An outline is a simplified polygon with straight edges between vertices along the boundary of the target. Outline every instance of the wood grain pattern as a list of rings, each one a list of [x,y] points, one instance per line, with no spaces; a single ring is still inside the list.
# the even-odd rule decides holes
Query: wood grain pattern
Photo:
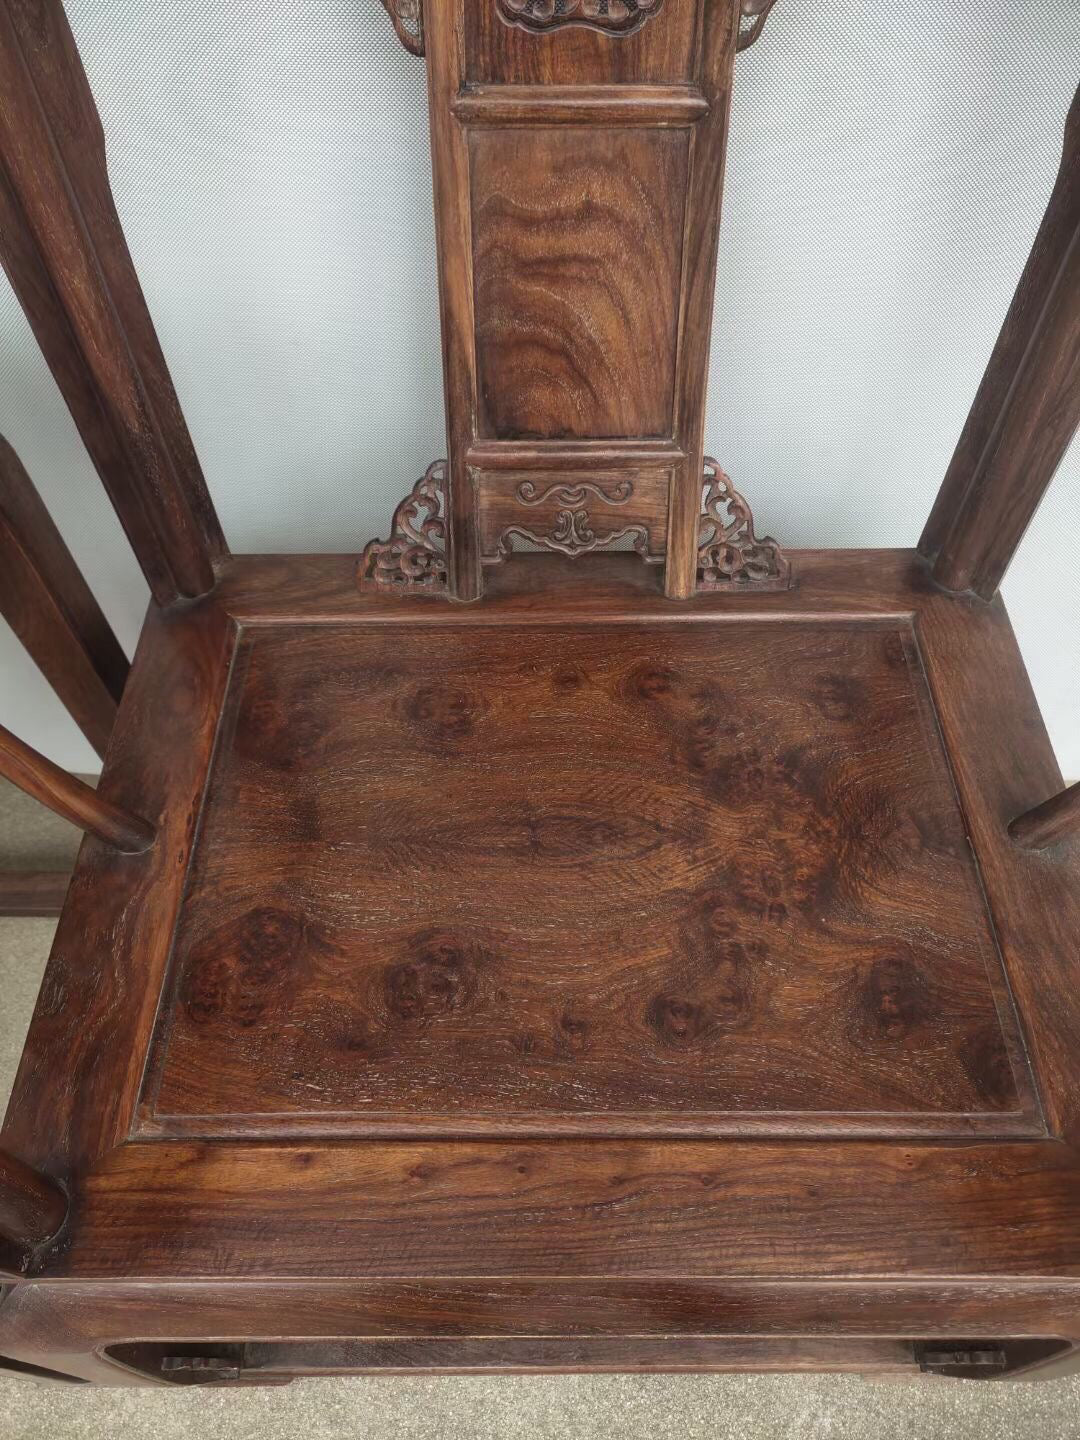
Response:
[[[710,109],[704,94],[694,86],[630,86],[592,85],[556,86],[502,85],[498,86],[472,86],[462,92],[452,103],[452,112],[462,123],[500,128],[512,125],[578,125],[592,123],[625,126],[686,127],[697,123]]]
[[[778,626],[705,632],[674,626],[606,631],[567,628],[544,634],[469,628],[435,651],[423,629],[387,637],[318,626],[253,632],[242,641],[162,1022],[159,1086],[147,1124],[200,1134],[326,1123],[341,1130],[742,1131],[759,1123],[782,1133],[830,1123],[867,1133],[1041,1130],[1016,1083],[992,985],[993,944],[910,634],[890,627]]]
[[[708,1277],[862,1282],[864,1295],[886,1280],[999,1279],[1018,1292],[1032,1279],[1080,1282],[1080,1166],[1071,1147],[1053,1142],[982,1142],[607,1140],[562,1139],[555,1141],[367,1141],[360,1143],[164,1142],[124,1145],[82,1177],[72,1207],[70,1244],[50,1263],[49,1277],[86,1282],[126,1277],[249,1278],[483,1279],[648,1278],[691,1282]],[[820,1311],[816,1333],[830,1333],[830,1316]]]
[[[0,436],[0,614],[6,620],[98,754],[104,755],[129,667],[125,655],[31,481],[11,447]]]
[[[213,563],[227,551],[113,205],[100,122],[60,0],[2,0],[0,20],[0,258],[158,602],[202,594],[213,586]]]
[[[481,434],[501,439],[670,436],[682,247],[683,200],[687,167],[687,140],[680,132],[593,129],[476,131],[470,136],[476,334]]]
[[[675,402],[675,435],[688,460],[672,486],[665,588],[669,598],[686,598],[697,588],[699,527],[704,451],[705,404],[715,293],[720,210],[726,157],[738,22],[734,4],[710,6],[709,21],[704,30],[701,84],[711,109],[695,131],[687,195]]]
[[[986,599],[994,594],[1080,422],[1080,89],[1066,121],[1061,167],[1033,248],[920,543],[920,551],[934,560],[934,578],[949,591],[972,590]]]
[[[83,843],[25,1046],[3,1132],[4,1143],[32,1164],[61,1177],[122,1141],[127,1132],[139,1086],[195,830],[233,642],[233,629],[226,615],[209,603],[163,612],[151,610],[136,655],[97,795],[124,809],[139,807],[158,827],[157,843],[142,855],[124,855],[89,836]]]
[[[477,1280],[406,1282],[228,1282],[219,1277],[211,1281],[48,1285],[24,1282],[0,1310],[0,1350],[36,1355],[80,1378],[111,1384],[150,1382],[120,1369],[94,1347],[117,1349],[136,1336],[143,1347],[210,1350],[206,1335],[320,1338],[326,1354],[345,1337],[510,1337],[526,1335],[557,1338],[629,1337],[620,1369],[641,1337],[720,1337],[743,1342],[744,1358],[755,1344],[785,1339],[794,1353],[829,1334],[855,1353],[860,1339],[895,1335],[937,1337],[1056,1335],[1076,1329],[1080,1291],[1074,1282],[929,1281],[847,1282],[712,1280]]]
[[[1034,849],[1046,849],[1080,835],[1080,783],[1077,783],[1014,819],[1009,828],[1010,836],[1019,843]]]
[[[154,843],[154,827],[139,816],[114,805],[77,777],[71,775],[23,742],[4,727],[0,725],[0,775],[62,817],[124,853],[140,853]]]
[[[43,917],[59,915],[71,880],[71,872],[0,871],[0,916]]]
[[[0,1369],[102,1382],[281,1381],[298,1372],[806,1367],[967,1370],[957,1351],[992,1354],[994,1374],[1064,1363],[1080,1337],[1079,853],[1074,845],[1032,848],[1072,814],[1030,687],[1001,602],[947,594],[912,552],[797,553],[792,589],[691,595],[696,570],[704,368],[737,13],[761,20],[770,0],[663,0],[633,32],[608,37],[574,24],[545,36],[499,21],[496,4],[429,0],[423,16],[432,118],[449,443],[445,591],[477,599],[483,526],[502,535],[520,509],[554,524],[595,504],[657,530],[667,498],[667,576],[626,555],[522,556],[493,569],[482,607],[358,586],[349,556],[224,557],[111,207],[97,118],[56,0],[0,0],[0,216],[5,260],[162,600],[219,579],[205,599],[152,610],[120,705],[97,812],[147,816],[159,838],[138,856],[85,840],[19,1070],[0,1151],[0,1262],[18,1282],[0,1287]],[[1066,303],[1031,325],[1019,310],[980,448],[994,453],[964,554],[986,581],[1038,486],[1001,484],[1027,436],[1037,479],[1072,414],[1074,315]],[[1058,203],[1028,295],[1070,273]]]

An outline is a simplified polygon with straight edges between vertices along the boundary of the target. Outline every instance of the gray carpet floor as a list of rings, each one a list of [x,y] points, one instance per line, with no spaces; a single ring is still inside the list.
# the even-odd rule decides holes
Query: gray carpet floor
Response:
[[[226,1392],[62,1389],[0,1379],[0,1436],[14,1440],[103,1440],[107,1437],[152,1437],[156,1440],[326,1440],[349,1436],[351,1440],[547,1440],[556,1437],[611,1440],[812,1440],[862,1440],[1067,1440],[1080,1440],[1080,1378],[1036,1383],[880,1380],[851,1376],[555,1376],[497,1378],[331,1379],[296,1382],[286,1387]],[[51,941],[53,921],[0,919],[0,1104],[6,1098]],[[0,783],[0,867],[59,868],[71,860],[78,837]]]

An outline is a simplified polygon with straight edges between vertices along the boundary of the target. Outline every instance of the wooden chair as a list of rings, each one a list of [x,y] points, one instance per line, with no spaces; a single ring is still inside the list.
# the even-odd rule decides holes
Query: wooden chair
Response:
[[[0,238],[5,266],[148,578],[154,597],[95,795],[9,736],[2,772],[87,829],[3,1132],[0,1225],[9,1290],[0,1308],[0,1352],[17,1366],[107,1383],[249,1383],[329,1371],[835,1368],[994,1376],[1065,1363],[1080,1338],[1080,1008],[1077,994],[1080,792],[1062,784],[997,587],[1080,417],[1078,106],[1046,218],[918,550],[780,552],[701,444],[723,158],[735,53],[760,33],[770,0],[386,0],[399,35],[428,65],[449,447],[398,508],[390,538],[351,556],[229,556],[110,200],[100,123],[57,0],[0,0]]]

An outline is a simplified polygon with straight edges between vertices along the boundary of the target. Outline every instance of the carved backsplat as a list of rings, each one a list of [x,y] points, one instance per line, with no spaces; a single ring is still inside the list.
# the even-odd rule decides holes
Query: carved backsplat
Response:
[[[448,447],[435,551],[400,524],[387,544],[367,551],[362,582],[444,592],[468,602],[483,595],[485,567],[498,564],[520,539],[572,558],[594,550],[630,547],[664,567],[663,590],[672,599],[689,599],[698,589],[705,393],[721,187],[736,48],[760,32],[770,0],[428,0],[382,0],[395,22],[422,45],[427,63],[437,230]],[[748,562],[716,583],[776,583],[776,565],[761,566],[759,545]],[[625,504],[612,498],[612,482],[624,476],[633,490]]]
[[[751,585],[760,589],[787,589],[790,584],[790,566],[777,542],[770,537],[756,538],[750,507],[712,457],[705,457],[702,512],[699,530],[698,566],[698,589],[703,590],[735,589]]]
[[[538,32],[552,31],[569,25],[583,25],[615,36],[633,33],[661,9],[664,0],[495,0],[498,15],[505,23]]]
[[[373,540],[366,547],[358,564],[358,578],[361,588],[384,588],[413,589],[435,592],[446,591],[446,582],[445,461],[439,460],[432,464],[395,511],[391,535],[388,541]]]

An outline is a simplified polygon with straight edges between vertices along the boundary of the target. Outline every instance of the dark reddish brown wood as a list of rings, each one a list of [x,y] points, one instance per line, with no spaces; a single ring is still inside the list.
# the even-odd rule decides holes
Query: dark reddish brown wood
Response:
[[[747,623],[699,627],[469,627],[434,647],[428,633],[303,626],[249,629],[239,645],[175,958],[143,1124],[172,1134],[279,1133],[285,1115],[293,1132],[506,1133],[1042,1133],[979,888],[909,624]],[[290,1014],[289,1061],[282,1064],[280,1016]]]
[[[617,128],[614,116],[607,126],[550,130],[534,124],[507,130],[478,127],[470,137],[471,201],[479,437],[503,442],[671,435],[685,195],[690,160],[687,130]]]
[[[64,1223],[67,1211],[67,1200],[59,1186],[12,1155],[0,1148],[0,1276],[24,1272],[38,1249],[54,1237]]]
[[[104,756],[129,668],[127,659],[36,490],[12,448],[0,436],[0,611],[98,754]]]
[[[449,449],[445,489],[444,552],[412,574],[400,566],[361,565],[360,583],[431,591],[433,570],[445,563],[447,594],[475,600],[483,589],[482,566],[501,563],[515,546],[535,544],[571,557],[626,539],[649,561],[664,557],[667,595],[688,598],[698,588],[705,390],[721,188],[739,13],[737,0],[597,5],[584,0],[557,7],[529,0],[430,0],[423,21],[429,80]],[[505,489],[505,474],[535,466],[557,475],[571,494],[615,468],[634,486],[634,498],[615,529],[595,529],[591,510],[566,505],[546,529]],[[503,517],[497,532],[489,522],[493,508]],[[740,583],[760,583],[748,570]]]
[[[91,837],[84,841],[43,982],[36,1023],[28,1036],[16,1082],[21,1100],[10,1108],[3,1136],[26,1160],[58,1174],[77,1169],[125,1139],[142,1076],[166,958],[171,943],[233,643],[233,625],[218,608],[205,602],[167,612],[151,611],[138,648],[97,796],[115,807],[160,817],[156,844],[141,856],[127,856]]]
[[[102,128],[60,0],[1,0],[0,19],[0,257],[159,604],[205,592],[214,585],[213,563],[227,552],[110,196]]]
[[[1048,848],[1080,834],[1080,783],[1077,783],[1016,818],[1009,827],[1012,838],[1028,848],[1038,850]]]
[[[112,1284],[94,1287],[22,1284],[0,1311],[0,1346],[45,1359],[74,1377],[106,1383],[150,1383],[139,1367],[159,1378],[164,1355],[232,1355],[258,1363],[269,1347],[205,1340],[207,1335],[307,1336],[291,1345],[293,1369],[275,1372],[280,1379],[345,1355],[349,1336],[359,1337],[352,1358],[381,1337],[394,1346],[402,1335],[459,1340],[457,1353],[446,1346],[447,1369],[460,1369],[466,1356],[480,1358],[474,1343],[530,1335],[569,1346],[608,1338],[609,1369],[629,1368],[642,1342],[699,1343],[712,1338],[714,1354],[726,1340],[729,1355],[740,1351],[743,1363],[795,1364],[815,1346],[818,1359],[867,1356],[866,1339],[924,1336],[935,1348],[981,1335],[1000,1347],[1006,1334],[1051,1336],[1076,1324],[1076,1287],[1066,1282],[1035,1282],[1011,1291],[997,1282],[809,1285],[804,1282],[748,1282],[728,1278],[706,1282],[569,1280],[556,1288],[544,1281],[258,1283]],[[1023,1365],[1062,1350],[1060,1341],[1003,1342],[1011,1360]]]
[[[44,917],[59,915],[71,881],[70,872],[0,871],[0,916]]]
[[[1067,118],[1061,165],[1044,219],[952,460],[920,542],[920,551],[933,561],[933,578],[947,590],[972,591],[988,599],[996,590],[1080,422],[1080,90]]]
[[[802,552],[794,587],[720,473],[711,473],[705,533],[697,419],[737,13],[756,31],[767,1],[592,6],[592,0],[429,0],[426,16],[448,393],[449,466],[429,472],[359,567],[344,555],[226,560],[212,595],[150,615],[123,698],[97,803],[159,825],[151,850],[127,856],[89,836],[82,848],[4,1126],[9,1152],[71,1186],[71,1223],[0,1303],[0,1356],[91,1381],[246,1383],[330,1370],[926,1365],[943,1374],[1030,1368],[1080,1340],[1080,999],[1075,985],[1080,879],[1072,846],[1044,856],[1012,841],[1009,821],[1063,787],[1002,604],[947,594],[913,552]],[[525,526],[551,549],[589,549],[611,523],[668,573],[621,554],[516,556],[492,568],[483,606],[447,606],[480,593],[480,566]],[[657,285],[613,272],[605,228],[574,248],[598,203],[653,255]],[[67,52],[42,0],[0,0],[0,16],[41,21],[41,74]],[[592,305],[607,342],[593,388],[581,330],[567,309]],[[655,388],[605,304],[648,338]],[[514,409],[546,364],[560,385]],[[531,361],[520,365],[505,316],[520,316]],[[769,583],[738,586],[768,547]],[[517,211],[533,203],[545,222],[522,227]],[[54,192],[39,213],[71,216]],[[580,284],[595,251],[603,274]]]
[[[84,782],[68,773],[0,726],[0,775],[61,816],[125,853],[136,853],[146,850],[154,841],[155,829],[149,822],[112,804]]]

